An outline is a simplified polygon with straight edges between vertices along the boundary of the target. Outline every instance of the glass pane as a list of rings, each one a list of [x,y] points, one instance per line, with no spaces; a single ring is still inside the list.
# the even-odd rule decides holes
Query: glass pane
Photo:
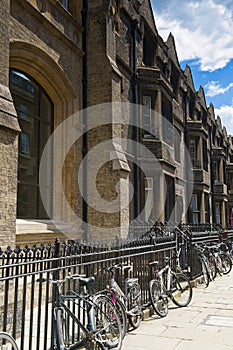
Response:
[[[19,155],[18,178],[18,217],[25,218],[46,218],[47,216],[41,203],[39,188],[39,164],[44,147],[48,140],[52,132],[53,112],[53,107],[51,102],[41,87],[34,82],[24,73],[12,70],[10,74],[10,86],[15,107],[19,117],[19,123],[22,131],[19,140]],[[45,189],[47,200],[52,203],[51,189],[52,187],[52,174],[45,174],[45,180],[43,185]],[[51,151],[51,162],[52,160],[52,149]]]
[[[24,74],[20,72],[13,70],[11,73],[11,88],[14,92],[18,93],[25,98],[30,101],[36,102],[34,101],[38,99],[38,95],[39,87]]]
[[[38,203],[37,196],[38,192],[36,187],[35,186],[31,186],[24,184],[19,184],[18,187],[18,200],[17,215],[18,217],[29,218],[37,218],[37,201]]]
[[[52,107],[51,102],[46,95],[42,91],[41,96],[41,105],[40,109],[41,109],[40,113],[40,117],[42,121],[44,121],[48,123],[52,123]]]
[[[29,155],[29,135],[25,133],[21,133],[20,138],[20,153],[22,154]]]
[[[193,211],[197,211],[198,210],[197,207],[197,195],[193,195],[192,198],[192,209]]]
[[[36,98],[33,100],[28,99],[15,93],[12,94],[12,95],[15,107],[17,111],[19,117],[19,121],[20,123],[23,118],[23,120],[27,120],[29,123],[31,120],[31,118],[39,118],[39,106],[38,101]]]

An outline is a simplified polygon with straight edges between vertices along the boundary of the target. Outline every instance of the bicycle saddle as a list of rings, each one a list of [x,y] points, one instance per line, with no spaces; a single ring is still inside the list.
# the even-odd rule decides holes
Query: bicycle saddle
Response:
[[[90,283],[94,282],[95,281],[95,277],[89,277],[85,278],[80,278],[79,281],[80,285],[85,286],[86,286]]]
[[[133,268],[132,267],[131,265],[125,265],[127,266],[122,266],[122,269],[126,271],[128,271]]]

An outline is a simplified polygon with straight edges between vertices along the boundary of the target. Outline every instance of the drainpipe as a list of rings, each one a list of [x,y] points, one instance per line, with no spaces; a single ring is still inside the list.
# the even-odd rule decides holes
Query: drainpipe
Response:
[[[87,110],[86,112],[87,104],[87,16],[88,4],[88,0],[83,0],[82,17],[82,25],[83,29],[82,38],[82,49],[84,54],[82,62],[83,69],[82,78],[82,88],[83,100],[82,98],[83,106],[82,105],[83,112],[83,123],[84,127],[82,147],[82,158],[84,159],[87,153],[87,136],[86,132],[87,116]],[[87,213],[87,204],[85,198],[87,198],[87,165],[86,161],[83,161],[83,197],[82,201],[83,219],[84,224],[83,227],[84,232],[83,235],[83,239],[87,241],[87,229],[86,224],[88,220]]]
[[[187,91],[185,94],[185,107],[184,124],[185,122],[184,129],[184,143],[186,148],[186,152],[189,148],[188,139],[189,138],[188,131],[188,125],[187,108],[187,98],[188,100]],[[188,188],[186,188],[186,196],[187,214],[187,220],[189,224],[190,222],[190,210],[188,202]],[[189,178],[189,171],[187,165],[187,161],[185,158],[186,177],[187,181]]]
[[[211,186],[210,184],[211,196],[211,202],[212,214],[212,226],[215,222],[215,217],[214,200],[214,185],[213,168],[213,149],[212,147],[213,143],[212,132],[212,128],[211,125],[208,129],[209,134],[210,146],[210,178]]]
[[[133,47],[133,75],[131,83],[132,85],[132,97],[134,106],[133,109],[134,122],[136,126],[133,127],[133,139],[135,142],[135,149],[134,176],[134,219],[138,216],[139,212],[139,168],[136,163],[137,163],[138,151],[137,147],[138,137],[138,105],[138,100],[137,89],[138,85],[137,64],[137,46],[136,48],[137,40],[137,28],[138,22],[135,18],[132,23],[132,27]]]

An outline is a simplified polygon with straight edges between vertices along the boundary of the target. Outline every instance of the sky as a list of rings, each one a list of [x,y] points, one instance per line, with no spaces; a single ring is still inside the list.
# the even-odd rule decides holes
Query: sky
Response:
[[[155,22],[157,28],[160,36],[166,41],[170,32],[174,35],[178,57],[182,70],[188,64],[191,68],[195,89],[199,90],[200,85],[204,88],[207,106],[212,102],[214,106],[215,116],[219,115],[222,121],[222,125],[226,127],[228,134],[233,135],[233,0],[151,0],[152,7],[154,12]]]

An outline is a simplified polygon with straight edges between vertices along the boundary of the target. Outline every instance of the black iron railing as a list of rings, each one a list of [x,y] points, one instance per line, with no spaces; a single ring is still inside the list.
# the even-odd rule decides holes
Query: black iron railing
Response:
[[[96,276],[96,281],[92,286],[93,292],[105,288],[108,277],[105,273],[105,268],[114,262],[124,262],[133,266],[131,276],[138,277],[143,291],[142,296],[143,304],[148,304],[148,296],[147,287],[151,272],[148,267],[148,262],[153,259],[162,260],[163,256],[171,255],[176,246],[175,235],[158,239],[152,243],[150,238],[131,241],[115,241],[110,248],[103,243],[93,245],[82,242],[70,242],[61,244],[58,240],[52,245],[33,246],[31,250],[26,246],[23,250],[19,247],[13,250],[9,248],[5,251],[1,251],[0,258],[0,330],[5,330],[11,333],[17,340],[21,350],[44,350],[53,348],[53,308],[55,297],[52,285],[48,282],[41,284],[36,281],[42,277],[56,279],[64,277],[69,273],[77,273]],[[123,277],[119,274],[118,278],[119,284],[123,282]],[[72,288],[78,289],[78,284],[73,284]]]
[[[220,230],[214,230],[209,226],[202,226],[202,231],[196,232],[197,227],[192,231],[191,226],[183,226],[172,231],[162,224],[154,225],[154,229],[145,230],[144,239],[141,234],[142,224],[136,235],[140,237],[133,240],[115,240],[110,247],[103,243],[89,244],[85,242],[78,242],[74,241],[61,243],[57,240],[54,244],[20,248],[16,247],[13,251],[9,248],[4,251],[0,250],[0,330],[8,331],[16,338],[21,350],[44,350],[53,349],[53,308],[56,297],[52,285],[48,282],[41,284],[36,281],[41,278],[51,278],[55,279],[62,278],[69,273],[73,274],[80,273],[89,276],[94,275],[96,279],[92,287],[93,292],[105,288],[109,278],[105,268],[114,262],[131,264],[133,268],[130,277],[138,277],[142,290],[142,301],[144,306],[148,305],[149,300],[148,291],[148,282],[152,276],[152,272],[148,266],[149,261],[158,260],[163,265],[163,257],[172,256],[175,251],[180,252],[180,262],[191,278],[195,278],[199,272],[200,268],[193,245],[202,242],[217,242],[224,237]],[[78,290],[79,286],[77,280],[67,287]],[[123,277],[118,271],[117,280],[123,288]],[[229,231],[229,239],[233,241],[233,231]]]

